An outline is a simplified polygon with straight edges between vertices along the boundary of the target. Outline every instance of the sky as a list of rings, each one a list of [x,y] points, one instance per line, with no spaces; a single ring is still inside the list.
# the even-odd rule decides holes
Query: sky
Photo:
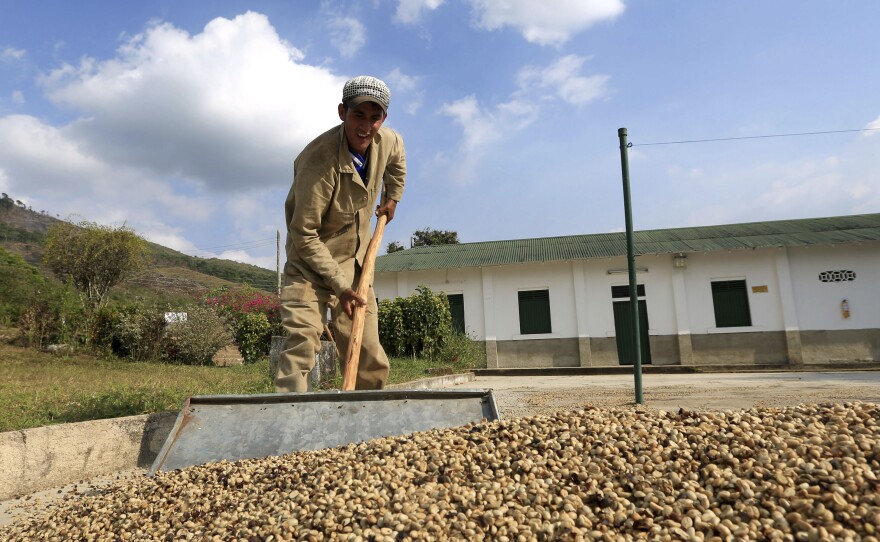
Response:
[[[284,200],[292,182],[293,160],[310,140],[340,122],[336,111],[344,81],[360,74],[374,75],[386,81],[393,92],[386,124],[405,140],[408,172],[404,196],[382,240],[409,246],[412,232],[425,228],[457,232],[462,243],[623,231],[625,224],[618,128],[627,128],[634,229],[639,230],[880,212],[880,1],[746,0],[731,2],[636,0],[391,0],[336,1],[0,0],[0,191],[54,217],[130,227],[149,240],[199,257],[221,257],[276,269],[276,231],[285,239]]]

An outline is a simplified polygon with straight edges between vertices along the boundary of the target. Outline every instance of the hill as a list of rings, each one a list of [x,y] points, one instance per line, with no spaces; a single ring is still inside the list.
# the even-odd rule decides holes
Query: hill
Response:
[[[155,243],[148,243],[151,254],[151,263],[147,269],[121,286],[115,297],[128,293],[142,297],[146,294],[173,295],[198,293],[222,286],[231,287],[246,284],[273,293],[277,282],[276,273],[256,266],[223,259],[194,257]],[[60,222],[60,218],[54,217],[44,211],[34,211],[3,193],[0,202],[0,247],[23,257],[25,261],[39,269],[42,275],[48,279],[54,278],[51,271],[42,265],[43,249],[46,231],[53,225]]]

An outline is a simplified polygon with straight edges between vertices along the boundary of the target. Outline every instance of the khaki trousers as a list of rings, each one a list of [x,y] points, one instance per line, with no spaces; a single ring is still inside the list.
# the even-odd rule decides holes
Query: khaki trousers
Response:
[[[334,337],[340,356],[340,369],[344,375],[344,364],[352,329],[352,320],[345,314],[332,290],[314,285],[300,277],[294,278],[288,277],[289,282],[281,291],[281,309],[282,323],[287,335],[285,347],[280,356],[275,377],[276,392],[306,392],[308,375],[314,366],[316,355],[321,349],[320,337],[323,331],[327,306],[329,306],[334,327]],[[374,290],[370,288],[355,389],[362,390],[382,389],[387,381],[389,372],[389,361],[379,341],[378,328],[378,309]]]

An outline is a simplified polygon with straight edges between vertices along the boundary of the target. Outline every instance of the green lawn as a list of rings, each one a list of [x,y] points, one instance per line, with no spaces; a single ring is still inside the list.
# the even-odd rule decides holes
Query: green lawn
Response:
[[[179,409],[184,399],[190,395],[270,393],[274,391],[268,368],[268,360],[236,367],[208,367],[149,362],[134,362],[115,359],[100,359],[86,354],[55,355],[17,347],[0,342],[0,432],[62,423],[125,416]],[[403,382],[432,376],[432,370],[444,364],[410,359],[393,359],[389,383]],[[465,369],[457,366],[456,372]],[[342,382],[338,377],[336,387]]]

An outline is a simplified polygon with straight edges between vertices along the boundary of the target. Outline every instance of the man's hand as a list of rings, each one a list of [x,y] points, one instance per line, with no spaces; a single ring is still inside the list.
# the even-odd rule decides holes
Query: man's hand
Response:
[[[387,215],[387,222],[389,222],[393,219],[395,212],[397,201],[392,199],[388,199],[381,206],[377,206],[376,212],[375,213],[377,217],[383,214]]]
[[[366,306],[367,302],[364,298],[359,295],[355,290],[349,288],[344,291],[340,297],[340,301],[343,311],[352,319],[354,308],[360,306]]]

